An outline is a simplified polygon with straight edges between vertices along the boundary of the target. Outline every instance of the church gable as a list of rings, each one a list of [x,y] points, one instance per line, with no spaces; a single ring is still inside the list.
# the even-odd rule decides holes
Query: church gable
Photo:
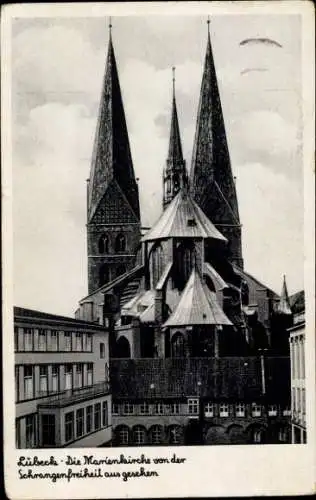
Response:
[[[113,179],[100,202],[90,223],[95,224],[115,224],[140,223],[133,211],[117,182]]]

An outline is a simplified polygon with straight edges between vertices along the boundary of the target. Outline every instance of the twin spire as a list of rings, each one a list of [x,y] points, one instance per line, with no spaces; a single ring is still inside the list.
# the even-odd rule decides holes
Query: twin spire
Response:
[[[241,243],[241,233],[235,184],[231,167],[221,103],[211,45],[210,34],[210,19],[207,23],[208,29],[207,46],[197,119],[190,177],[190,185],[195,201],[229,241],[231,261],[242,266]],[[111,183],[115,182],[116,186],[127,200],[135,216],[139,221],[140,215],[137,183],[134,172],[115,56],[112,41],[112,24],[110,19],[109,26],[109,44],[106,69],[103,86],[95,139],[88,193],[88,222],[92,222],[95,213]],[[184,185],[188,185],[188,178],[181,141],[175,91],[175,67],[172,71],[172,107],[168,156],[163,174],[163,207],[165,208]]]
[[[109,40],[105,74],[104,78],[94,143],[88,191],[88,222],[92,222],[109,187],[119,191],[126,200],[136,219],[140,219],[140,213],[137,183],[135,177],[130,148],[128,133],[118,74],[117,65],[113,46],[111,33],[112,25],[110,19],[109,26]]]

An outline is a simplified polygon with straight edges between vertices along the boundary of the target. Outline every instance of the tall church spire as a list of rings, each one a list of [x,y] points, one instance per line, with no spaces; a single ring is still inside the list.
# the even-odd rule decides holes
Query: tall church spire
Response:
[[[88,222],[92,220],[97,208],[111,181],[115,179],[127,200],[136,217],[139,218],[140,214],[137,183],[135,178],[130,148],[127,128],[119,80],[117,66],[112,39],[112,24],[110,20],[109,27],[109,41],[105,75],[103,85],[93,151],[89,186],[88,201]]]
[[[278,311],[280,314],[291,315],[292,313],[290,305],[289,297],[287,287],[286,278],[284,274],[283,279],[283,283],[282,290],[278,307]]]
[[[87,230],[88,242],[88,279],[89,293],[124,273],[133,266],[136,253],[140,238],[140,214],[138,188],[135,177],[121,92],[116,61],[112,39],[112,24],[110,20],[109,27],[109,39],[107,59],[95,136],[88,190]]]
[[[187,175],[185,163],[183,156],[177,109],[175,93],[175,69],[173,66],[172,71],[172,102],[171,123],[168,156],[163,175],[163,208],[167,208],[166,207],[179,191],[183,184],[187,182]]]
[[[241,231],[235,183],[232,172],[222,109],[210,37],[210,19],[207,23],[208,27],[206,52],[199,103],[195,137],[194,143],[190,176],[190,182],[193,194],[195,199],[205,213],[229,241],[228,248],[228,257],[230,261],[242,267],[243,265],[241,243]]]

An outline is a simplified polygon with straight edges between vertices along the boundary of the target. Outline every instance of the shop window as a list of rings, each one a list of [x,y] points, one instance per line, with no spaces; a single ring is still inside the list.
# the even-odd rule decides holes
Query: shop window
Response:
[[[90,433],[92,431],[92,427],[93,421],[92,422],[93,416],[93,407],[94,406],[90,405],[86,407],[86,433]]]
[[[45,446],[49,446],[51,447],[56,446],[55,431],[55,415],[53,414],[42,414],[41,416],[42,438],[42,445]]]
[[[74,438],[74,413],[73,411],[65,414],[65,441],[68,442],[73,440]]]
[[[95,430],[99,430],[101,426],[101,403],[96,403],[94,406],[94,426]]]
[[[28,448],[32,448],[36,447],[36,418],[34,414],[30,415],[27,415],[25,419],[25,447]]]
[[[81,437],[84,433],[84,410],[85,409],[81,408],[76,411],[76,436],[77,438]]]
[[[108,405],[107,401],[103,401],[102,404],[102,427],[107,427],[108,425]]]

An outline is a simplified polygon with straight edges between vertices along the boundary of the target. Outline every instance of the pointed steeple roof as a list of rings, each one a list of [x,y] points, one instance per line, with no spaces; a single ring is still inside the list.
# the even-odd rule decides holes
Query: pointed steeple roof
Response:
[[[110,30],[106,68],[103,85],[95,136],[92,160],[88,196],[88,222],[91,220],[99,204],[110,184],[114,181],[122,191],[137,219],[140,217],[138,189],[135,177],[130,148],[127,127],[121,92],[115,55],[113,46],[110,23]]]
[[[172,105],[171,122],[169,143],[168,158],[169,161],[176,161],[183,162],[183,157],[181,140],[179,126],[177,110],[175,91],[175,68],[173,66],[173,84]]]
[[[227,242],[226,238],[221,234],[194,201],[186,189],[182,189],[171,202],[158,220],[148,232],[143,236],[142,241],[151,241],[170,238],[196,238],[215,239]]]
[[[279,314],[291,315],[292,314],[292,310],[291,310],[289,297],[287,287],[286,278],[284,274],[283,280],[282,293],[281,291],[280,301],[278,305],[278,310]]]
[[[172,81],[173,85],[172,94],[172,101],[171,120],[168,156],[164,170],[163,177],[164,188],[163,191],[163,210],[172,201],[182,187],[188,183],[188,177],[185,162],[183,158],[183,155],[178,117],[175,90],[175,67],[172,68],[173,76]]]
[[[240,228],[240,223],[236,190],[231,165],[221,101],[214,62],[208,20],[208,30],[206,51],[199,103],[190,175],[190,183],[194,198],[205,213],[215,225],[226,227]],[[240,254],[236,257],[241,258],[241,240],[237,241],[234,253]]]
[[[168,327],[202,325],[232,325],[232,324],[223,311],[217,301],[215,293],[210,291],[197,270],[194,268],[187,283],[177,306],[163,326]]]

